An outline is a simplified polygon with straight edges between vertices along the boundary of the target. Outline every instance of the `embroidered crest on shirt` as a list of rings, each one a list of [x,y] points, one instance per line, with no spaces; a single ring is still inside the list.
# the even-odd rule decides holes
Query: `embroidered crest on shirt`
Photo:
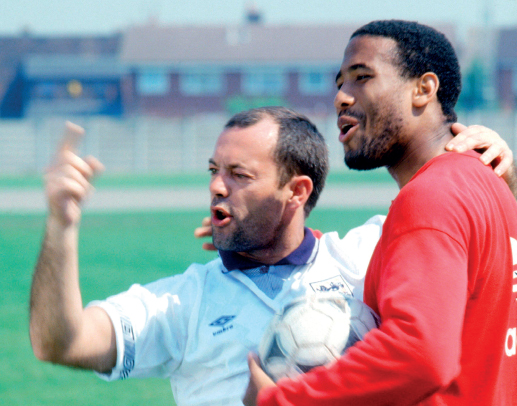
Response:
[[[320,281],[310,283],[311,288],[316,292],[340,292],[352,295],[352,291],[342,276],[339,275],[337,276]]]

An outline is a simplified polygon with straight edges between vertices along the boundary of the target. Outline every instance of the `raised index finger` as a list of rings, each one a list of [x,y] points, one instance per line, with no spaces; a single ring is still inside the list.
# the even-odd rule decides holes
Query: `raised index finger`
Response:
[[[65,128],[63,138],[62,138],[59,150],[61,152],[67,150],[71,150],[69,151],[75,152],[84,134],[84,129],[80,126],[69,121],[65,121]]]

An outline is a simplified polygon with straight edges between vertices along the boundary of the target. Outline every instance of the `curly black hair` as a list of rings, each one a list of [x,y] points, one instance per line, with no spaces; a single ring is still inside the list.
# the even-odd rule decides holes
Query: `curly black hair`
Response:
[[[437,97],[448,123],[457,121],[457,116],[454,109],[461,90],[461,74],[457,56],[451,44],[444,34],[431,27],[414,22],[399,20],[380,20],[371,22],[359,28],[352,34],[351,39],[358,36],[368,35],[386,37],[392,39],[397,43],[398,51],[398,63],[401,69],[401,76],[407,78],[418,78],[428,71],[436,74],[440,82]]]

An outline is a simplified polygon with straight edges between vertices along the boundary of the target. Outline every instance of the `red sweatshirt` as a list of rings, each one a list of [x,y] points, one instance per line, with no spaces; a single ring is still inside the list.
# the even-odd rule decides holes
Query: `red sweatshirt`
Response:
[[[480,164],[477,153],[446,153],[429,161],[400,192],[391,207],[379,242],[371,260],[365,283],[364,299],[382,318],[381,328],[372,331],[331,366],[317,368],[295,380],[280,380],[277,388],[265,389],[259,393],[259,405],[312,405],[459,405],[500,406],[517,405],[517,266],[517,204],[504,181],[497,178],[491,169]]]

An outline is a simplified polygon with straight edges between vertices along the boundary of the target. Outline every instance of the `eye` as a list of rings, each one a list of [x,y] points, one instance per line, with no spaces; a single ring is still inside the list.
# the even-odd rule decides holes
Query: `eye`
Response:
[[[208,170],[209,171],[211,175],[215,175],[217,172],[217,168],[210,167]]]
[[[371,75],[365,74],[360,74],[362,75],[357,75],[356,80],[359,81],[365,80],[371,78]]]

